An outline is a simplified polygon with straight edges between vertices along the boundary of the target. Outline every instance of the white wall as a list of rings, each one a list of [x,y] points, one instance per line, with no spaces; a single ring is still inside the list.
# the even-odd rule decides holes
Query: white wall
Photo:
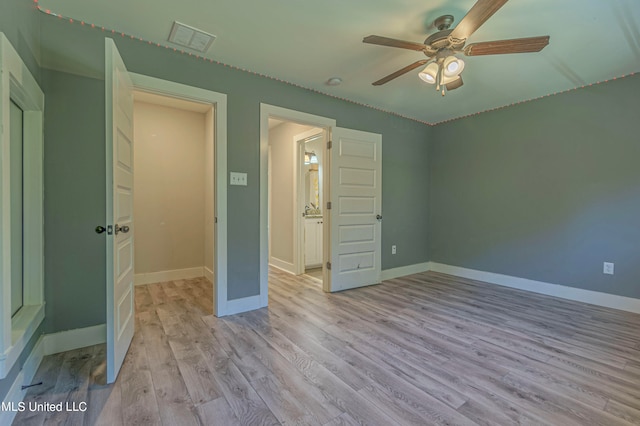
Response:
[[[204,266],[205,232],[205,160],[205,114],[141,102],[135,102],[134,127],[134,197],[135,243],[135,274],[176,270]]]
[[[295,151],[293,137],[314,127],[286,122],[269,129],[269,145],[271,149],[271,200],[270,223],[271,246],[270,258],[274,258],[281,262],[293,264],[293,220],[294,196],[293,192],[294,166],[294,157]]]

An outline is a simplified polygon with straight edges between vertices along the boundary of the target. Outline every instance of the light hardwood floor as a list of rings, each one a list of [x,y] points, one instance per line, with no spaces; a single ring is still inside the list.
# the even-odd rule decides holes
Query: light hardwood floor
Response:
[[[35,380],[45,384],[29,391],[26,402],[86,401],[89,409],[83,413],[19,413],[14,424],[54,424],[275,425],[279,424],[344,425],[426,425],[430,424],[489,425],[533,424],[538,425],[607,425],[640,424],[640,315],[632,314],[432,273],[418,274],[374,286],[335,294],[323,294],[317,281],[271,270],[269,308],[219,319],[211,316],[211,286],[202,279],[169,282],[136,287],[136,335],[116,384],[104,386],[104,344],[44,358]]]
[[[305,270],[305,275],[315,278],[321,281],[322,281],[323,277],[323,270],[320,266],[320,268],[316,268],[310,269]]]

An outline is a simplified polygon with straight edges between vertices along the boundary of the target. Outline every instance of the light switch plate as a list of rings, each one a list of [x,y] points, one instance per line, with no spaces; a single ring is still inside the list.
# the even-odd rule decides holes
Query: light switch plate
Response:
[[[606,274],[613,275],[614,273],[614,263],[610,262],[604,262],[603,267],[603,273]]]
[[[247,173],[234,172],[230,172],[230,185],[248,186],[247,185]]]

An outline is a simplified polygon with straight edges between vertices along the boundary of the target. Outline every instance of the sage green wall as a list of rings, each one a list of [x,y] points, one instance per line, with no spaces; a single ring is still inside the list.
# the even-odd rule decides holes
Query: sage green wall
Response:
[[[43,69],[43,86],[45,93],[45,141],[44,145],[45,217],[45,268],[46,332],[50,333],[102,324],[106,321],[105,255],[105,236],[96,234],[93,229],[98,225],[104,225],[106,208],[105,151],[105,94],[103,81]]]
[[[0,8],[0,32],[4,33],[14,48],[27,66],[34,77],[38,82],[40,79],[40,69],[39,65],[40,55],[40,23],[39,16],[32,1],[18,0],[2,0]]]
[[[426,212],[428,194],[426,165],[431,128],[422,124],[245,72],[210,63],[140,42],[117,36],[115,40],[126,65],[130,71],[228,94],[228,171],[248,172],[248,187],[228,187],[228,296],[230,300],[259,294],[259,133],[260,102],[336,119],[339,126],[379,133],[383,135],[383,270],[428,261]],[[54,228],[70,226],[70,231],[47,230],[48,292],[55,292],[58,303],[52,310],[48,331],[87,326],[96,322],[99,316],[104,320],[104,290],[104,238],[94,234],[93,227],[104,221],[105,186],[104,181],[104,82],[72,75],[76,73],[103,78],[105,33],[42,15],[43,66],[61,71],[47,71],[47,108],[55,111],[55,122],[48,117],[45,128],[47,151],[45,157],[47,206],[53,208],[47,215],[57,219]],[[390,255],[390,244],[398,244],[398,255]],[[75,307],[64,305],[64,298],[76,299]]]
[[[435,126],[430,148],[430,259],[436,262],[636,298],[640,298],[640,264],[639,260],[640,222],[640,119],[640,76],[634,76]],[[603,261],[615,262],[615,275],[602,275]]]

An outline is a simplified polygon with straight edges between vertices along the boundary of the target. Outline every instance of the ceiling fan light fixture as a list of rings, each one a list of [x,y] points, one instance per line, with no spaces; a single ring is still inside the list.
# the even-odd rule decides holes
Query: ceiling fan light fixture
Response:
[[[426,82],[430,84],[434,84],[435,82],[435,81],[434,77],[429,74],[425,73],[420,73],[419,76]]]
[[[454,77],[460,75],[464,68],[464,61],[452,55],[445,58],[443,66],[444,66],[444,73],[446,77]]]
[[[442,79],[441,83],[446,85],[457,80],[461,78],[462,77],[458,75],[452,76],[447,76],[445,75]]]
[[[418,74],[421,79],[425,82],[429,84],[435,84],[436,82],[437,76],[439,69],[438,65],[434,62],[432,62],[426,67]]]

